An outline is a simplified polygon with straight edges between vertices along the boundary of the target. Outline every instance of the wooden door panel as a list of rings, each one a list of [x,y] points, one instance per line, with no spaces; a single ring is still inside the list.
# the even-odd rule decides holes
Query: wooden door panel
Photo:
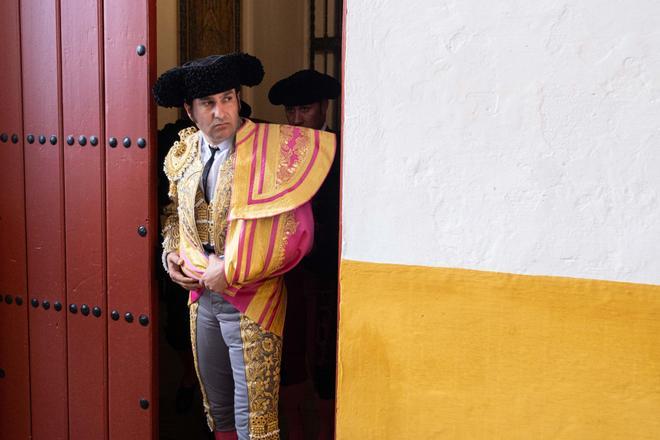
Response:
[[[28,293],[30,298],[29,325],[32,434],[34,439],[67,439],[68,433],[66,330],[65,271],[62,149],[59,111],[61,103],[59,91],[59,13],[57,0],[21,0],[21,31],[24,131],[29,140],[25,147],[25,181]],[[54,308],[56,303],[63,305],[59,311]]]
[[[22,439],[30,436],[30,400],[27,290],[23,156],[23,147],[19,10],[19,0],[5,0],[0,5],[0,39],[4,46],[4,53],[0,60],[0,103],[0,162],[2,169],[0,177],[0,229],[0,241],[3,245],[3,252],[0,258],[0,328],[0,348],[0,409],[0,433],[8,438]]]
[[[156,435],[157,405],[157,379],[154,365],[156,332],[155,319],[154,249],[156,245],[157,227],[154,180],[156,151],[153,133],[155,112],[150,90],[155,62],[155,28],[149,26],[150,20],[155,26],[154,3],[144,0],[115,0],[106,3],[104,14],[105,43],[104,52],[106,111],[105,118],[107,242],[108,309],[117,313],[118,320],[109,319],[108,330],[109,420],[111,438],[151,438]]]
[[[102,43],[102,10],[99,0],[60,0],[62,63],[62,105],[64,164],[67,303],[78,307],[78,314],[69,314],[67,335],[68,355],[69,439],[107,439],[107,313],[105,289],[105,211],[104,188],[105,184],[103,114],[102,59],[99,48]]]
[[[150,92],[155,70],[155,1],[129,0],[106,2],[99,0],[5,0],[0,6],[0,35],[6,51],[0,61],[0,76],[3,86],[0,92],[0,183],[5,190],[0,196],[0,236],[5,252],[0,265],[0,335],[0,363],[0,436],[10,438],[59,439],[156,438],[157,410],[155,285],[153,279],[157,233],[155,186],[155,111]]]

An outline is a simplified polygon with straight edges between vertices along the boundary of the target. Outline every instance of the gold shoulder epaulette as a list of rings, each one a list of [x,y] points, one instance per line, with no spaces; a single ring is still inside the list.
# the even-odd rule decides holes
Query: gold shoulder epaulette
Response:
[[[180,139],[173,144],[165,158],[164,165],[164,171],[171,183],[179,180],[189,165],[192,163],[198,148],[198,141],[197,136],[193,136],[197,133],[197,127],[188,127],[179,132]]]

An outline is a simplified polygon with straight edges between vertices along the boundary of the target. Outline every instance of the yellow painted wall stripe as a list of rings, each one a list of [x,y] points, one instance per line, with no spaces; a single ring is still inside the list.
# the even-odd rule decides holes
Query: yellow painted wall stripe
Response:
[[[370,439],[660,439],[660,286],[552,277],[526,276],[465,270],[377,264],[343,260],[341,270],[341,290],[339,334],[337,439]]]

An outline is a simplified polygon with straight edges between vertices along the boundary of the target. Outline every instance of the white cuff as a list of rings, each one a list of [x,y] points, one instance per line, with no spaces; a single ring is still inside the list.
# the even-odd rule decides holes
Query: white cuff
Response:
[[[169,274],[169,269],[167,263],[167,255],[171,252],[167,251],[163,251],[161,255],[161,258],[162,262],[165,272]]]

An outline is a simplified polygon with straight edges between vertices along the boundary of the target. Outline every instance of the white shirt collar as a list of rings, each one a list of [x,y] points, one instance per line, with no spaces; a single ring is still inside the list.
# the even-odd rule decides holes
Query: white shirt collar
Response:
[[[218,145],[214,145],[210,143],[202,131],[200,130],[200,136],[199,138],[201,151],[203,156],[211,156],[211,148],[217,148],[221,152],[229,149],[233,147],[234,142],[234,138],[233,136],[223,141]]]

